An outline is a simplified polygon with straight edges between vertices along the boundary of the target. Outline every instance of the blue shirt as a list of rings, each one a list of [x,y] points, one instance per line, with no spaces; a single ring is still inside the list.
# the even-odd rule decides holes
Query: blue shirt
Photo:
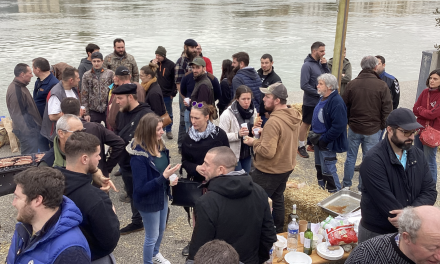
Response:
[[[405,150],[403,150],[401,159],[400,157],[396,152],[396,157],[398,158],[405,170],[406,170],[407,156],[407,151]]]
[[[324,123],[324,116],[323,109],[328,101],[326,97],[324,101],[323,99],[325,98],[322,98],[316,106],[313,113],[312,122],[312,131],[318,134],[324,134],[327,130]]]

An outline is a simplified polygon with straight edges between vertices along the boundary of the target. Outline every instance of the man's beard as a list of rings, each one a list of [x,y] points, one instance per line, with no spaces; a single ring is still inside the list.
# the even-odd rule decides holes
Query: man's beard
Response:
[[[90,163],[87,171],[88,174],[92,174],[96,172],[97,171],[97,167],[91,164]]]
[[[409,150],[412,146],[413,140],[409,139],[403,142],[398,139],[395,132],[391,138],[391,142],[397,147],[403,150]]]
[[[238,71],[239,69],[240,71],[240,66],[236,66],[238,67],[234,67],[233,69],[233,73],[235,76]]]
[[[17,215],[17,221],[24,223],[30,224],[33,219],[34,219],[35,215],[35,211],[31,208],[29,204],[26,204],[20,211]]]
[[[264,105],[264,108],[269,112],[273,112],[274,108],[274,106],[268,106]]]
[[[197,51],[194,52],[190,52],[188,48],[185,53],[186,53],[186,55],[191,62],[197,55]]]
[[[117,56],[122,57],[126,54],[125,50],[122,52],[118,52],[115,50],[114,52]]]
[[[130,112],[130,107],[131,106],[127,105],[125,107],[121,107],[120,106],[119,111],[125,113]]]

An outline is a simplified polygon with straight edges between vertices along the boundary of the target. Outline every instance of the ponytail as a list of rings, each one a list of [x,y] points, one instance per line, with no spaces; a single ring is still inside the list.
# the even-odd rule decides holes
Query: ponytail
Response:
[[[145,75],[149,75],[153,78],[157,77],[156,76],[156,74],[158,67],[158,65],[154,63],[150,62],[152,63],[148,63],[150,64],[146,66],[143,66],[140,70],[144,72]]]

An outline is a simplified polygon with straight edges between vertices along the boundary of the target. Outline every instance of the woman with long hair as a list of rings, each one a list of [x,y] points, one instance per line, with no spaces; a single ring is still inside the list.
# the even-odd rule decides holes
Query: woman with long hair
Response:
[[[440,132],[440,69],[436,69],[431,72],[426,82],[427,89],[423,90],[415,104],[413,110],[419,124],[425,127],[429,125]],[[437,147],[432,148],[428,146],[422,144],[420,140],[420,135],[415,135],[414,145],[423,151],[424,155],[427,160],[431,173],[435,183],[437,182],[437,163],[436,161]]]
[[[165,114],[166,112],[165,104],[163,98],[161,87],[157,81],[156,74],[158,65],[154,63],[150,63],[146,66],[143,66],[140,70],[140,78],[142,82],[141,84],[145,91],[146,92],[145,97],[145,102],[149,104],[152,110],[156,115],[161,116]]]
[[[160,263],[171,263],[163,257],[159,250],[165,228],[168,209],[168,199],[171,199],[170,186],[177,185],[177,178],[171,183],[169,177],[180,168],[180,163],[171,168],[170,161],[169,152],[166,148],[162,139],[163,131],[163,122],[161,118],[153,113],[149,113],[141,118],[135,132],[134,138],[126,148],[127,152],[131,154],[131,164],[133,180],[133,201],[134,205],[139,211],[142,217],[145,231],[145,236],[143,252],[143,256],[144,264]]]
[[[251,154],[252,148],[242,142],[246,136],[253,136],[252,131],[254,124],[254,120],[257,115],[257,111],[254,107],[252,100],[253,93],[251,89],[245,85],[241,85],[236,89],[235,99],[232,103],[223,113],[220,117],[219,127],[226,132],[231,148],[236,156],[238,161],[236,170],[240,170],[242,169],[249,173],[251,166],[251,161],[252,157]],[[246,123],[246,127],[241,125]]]
[[[218,102],[217,106],[219,109],[219,115],[221,115],[226,108],[227,108],[231,101],[234,95],[232,93],[232,80],[234,76],[232,61],[228,59],[224,60],[223,60],[221,68],[222,72],[220,80],[221,80],[220,84],[222,92],[222,95]]]

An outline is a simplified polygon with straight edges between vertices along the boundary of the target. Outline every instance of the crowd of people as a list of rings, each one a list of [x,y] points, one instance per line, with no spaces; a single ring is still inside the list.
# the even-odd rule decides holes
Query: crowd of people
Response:
[[[359,240],[362,244],[353,254],[349,263],[363,263],[362,256],[375,257],[372,248],[386,246],[396,254],[382,255],[379,263],[416,263],[422,258],[440,260],[437,255],[417,254],[417,237],[407,222],[418,221],[425,225],[428,218],[421,220],[420,212],[438,210],[431,208],[437,198],[436,184],[437,180],[436,147],[425,144],[418,133],[429,126],[440,131],[440,113],[437,103],[440,92],[440,69],[430,72],[426,87],[411,110],[399,107],[400,91],[398,80],[385,71],[385,58],[381,56],[365,56],[361,61],[362,71],[352,81],[351,65],[344,52],[341,86],[331,71],[333,60],[325,59],[325,43],[314,42],[301,70],[300,86],[304,93],[301,112],[287,104],[288,90],[273,69],[274,60],[270,54],[263,54],[259,71],[249,65],[249,55],[245,52],[238,52],[222,62],[221,79],[214,77],[211,60],[203,55],[201,45],[192,39],[185,40],[182,55],[175,63],[167,58],[167,48],[159,46],[149,64],[138,68],[134,57],[125,51],[125,40],[118,38],[113,41],[114,52],[104,57],[95,43],[86,46],[87,57],[81,60],[78,70],[62,62],[52,66],[45,58],[35,58],[30,66],[20,62],[14,69],[15,78],[8,88],[6,102],[13,124],[13,132],[19,140],[22,154],[46,152],[38,166],[14,176],[16,187],[13,204],[18,210],[17,225],[6,263],[27,263],[33,259],[46,263],[116,263],[113,253],[121,235],[144,231],[143,263],[170,263],[159,251],[169,212],[168,203],[172,198],[171,188],[180,183],[174,175],[185,170],[188,180],[199,182],[204,194],[194,201],[194,208],[185,208],[195,222],[191,240],[182,252],[188,263],[207,263],[202,259],[227,259],[235,263],[265,263],[278,233],[284,232],[284,194],[287,181],[296,165],[298,155],[306,160],[313,151],[318,185],[332,193],[352,186],[353,172],[360,169],[358,191],[362,193],[362,220],[359,227]],[[108,192],[115,187],[110,177],[112,172],[123,177],[125,193],[119,199],[130,204],[132,213],[131,221],[126,227],[121,227]],[[165,138],[173,140],[172,121],[178,122],[178,151],[181,156],[181,164],[171,165]],[[346,153],[342,185],[336,167],[337,153]],[[399,238],[408,247],[401,249],[382,244]],[[32,96],[27,87],[34,74],[37,78]],[[172,104],[176,95],[179,102],[179,114],[173,114]],[[362,164],[355,166],[360,145],[363,153]],[[388,262],[383,259],[401,255],[402,262]],[[228,254],[214,256],[215,251]]]

